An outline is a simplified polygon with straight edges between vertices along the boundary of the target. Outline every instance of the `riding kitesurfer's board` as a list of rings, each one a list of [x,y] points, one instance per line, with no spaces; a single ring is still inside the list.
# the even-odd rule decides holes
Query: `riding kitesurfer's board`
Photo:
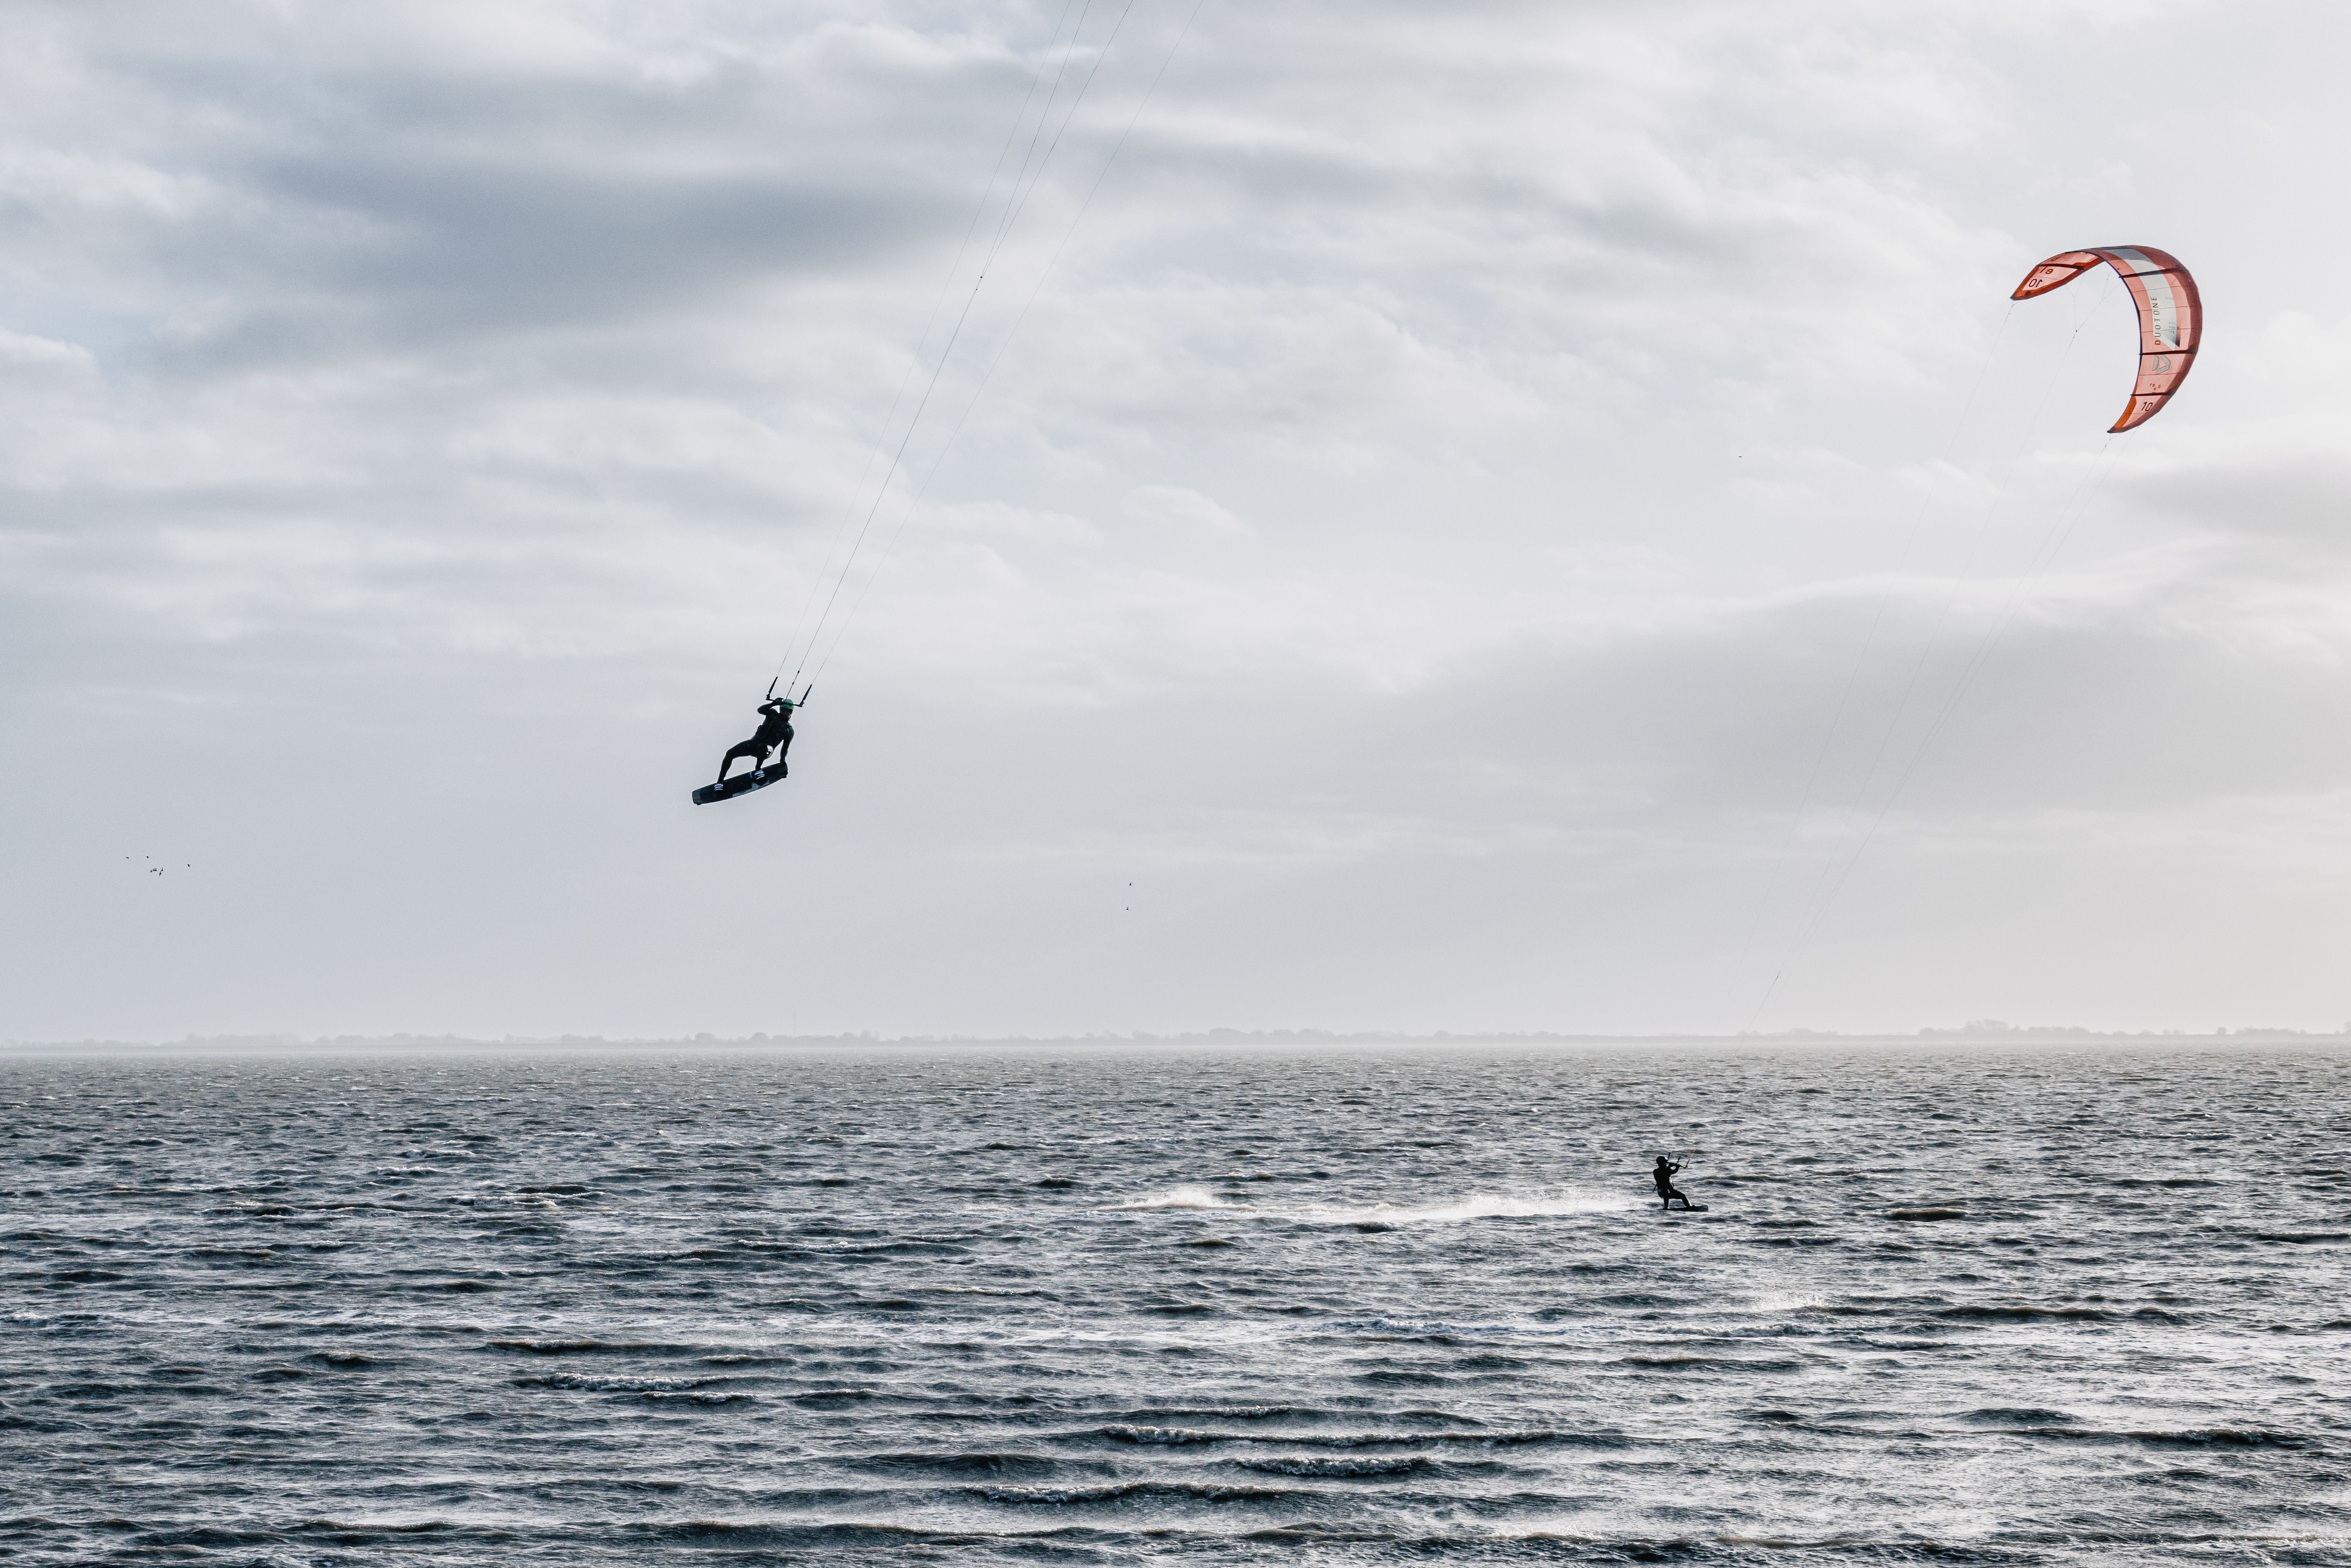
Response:
[[[1668,1208],[1662,1211],[1667,1214],[1707,1212],[1709,1206],[1700,1205],[1689,1205],[1681,1209],[1674,1209]]]
[[[780,767],[770,767],[737,775],[721,783],[699,788],[693,792],[693,802],[698,805],[730,800],[780,781],[788,776],[786,769]]]

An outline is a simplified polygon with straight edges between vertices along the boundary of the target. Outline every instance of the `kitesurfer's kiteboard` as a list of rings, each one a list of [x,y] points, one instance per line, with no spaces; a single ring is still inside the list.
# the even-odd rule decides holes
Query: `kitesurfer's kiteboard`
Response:
[[[1686,1205],[1683,1208],[1677,1209],[1667,1208],[1663,1212],[1669,1215],[1675,1214],[1705,1212],[1708,1211],[1708,1206],[1701,1205]]]
[[[779,766],[738,774],[720,783],[696,789],[693,793],[693,803],[700,805],[730,800],[783,780],[788,776],[786,769]]]

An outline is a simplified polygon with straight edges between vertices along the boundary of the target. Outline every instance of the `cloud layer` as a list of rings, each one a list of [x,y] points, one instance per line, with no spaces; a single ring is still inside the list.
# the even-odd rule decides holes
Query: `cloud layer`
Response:
[[[0,78],[0,633],[11,734],[7,1034],[465,1030],[1914,1027],[1987,1015],[2122,1027],[2340,1023],[2351,605],[2332,208],[2304,194],[2347,127],[2325,61],[2335,13],[2116,0],[1945,11],[1840,0],[1774,5],[1285,5],[516,4],[31,9]],[[2129,374],[2128,304],[2103,277],[2009,312],[2015,277],[2056,249],[2137,240],[2188,257],[2213,311],[2205,362],[2158,423],[2107,444]],[[835,585],[789,790],[701,813],[684,805],[777,666],[806,647]],[[2194,57],[2198,89],[2150,115],[2143,84]]]

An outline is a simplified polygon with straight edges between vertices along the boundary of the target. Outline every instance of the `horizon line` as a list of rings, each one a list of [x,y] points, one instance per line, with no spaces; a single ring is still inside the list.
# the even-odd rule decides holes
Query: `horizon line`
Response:
[[[407,1031],[311,1036],[291,1032],[189,1035],[174,1040],[130,1040],[93,1036],[72,1040],[0,1040],[0,1051],[120,1050],[444,1048],[766,1048],[974,1046],[1265,1044],[1394,1045],[1715,1043],[1931,1043],[2174,1041],[2339,1041],[2351,1040],[2351,1024],[2331,1030],[2256,1026],[2191,1029],[2104,1030],[2076,1025],[2013,1025],[1980,1019],[1962,1026],[1897,1030],[1778,1030],[1736,1031],[1394,1030],[1244,1030],[1223,1027],[1163,1033],[1100,1031],[1054,1034],[881,1034],[869,1030],[811,1034],[579,1035],[428,1035]]]

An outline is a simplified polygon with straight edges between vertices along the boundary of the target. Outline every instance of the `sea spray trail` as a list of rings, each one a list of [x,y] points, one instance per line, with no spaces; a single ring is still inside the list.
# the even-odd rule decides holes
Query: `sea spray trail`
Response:
[[[1625,1195],[1543,1193],[1473,1195],[1456,1200],[1413,1206],[1383,1204],[1353,1207],[1304,1204],[1270,1204],[1222,1197],[1203,1186],[1189,1185],[1107,1206],[1107,1212],[1132,1212],[1156,1209],[1215,1211],[1236,1217],[1338,1224],[1458,1223],[1477,1218],[1555,1217],[1583,1214],[1621,1214],[1647,1205]]]
[[[2348,1562],[2351,1142],[2339,1124],[2351,1054],[2340,1047],[1858,1049],[957,1050],[1,1061],[0,1544],[19,1563],[431,1563],[1175,1562],[2305,1563]],[[1658,1147],[1709,1151],[1682,1179],[1709,1213],[1661,1217],[1645,1178]]]

